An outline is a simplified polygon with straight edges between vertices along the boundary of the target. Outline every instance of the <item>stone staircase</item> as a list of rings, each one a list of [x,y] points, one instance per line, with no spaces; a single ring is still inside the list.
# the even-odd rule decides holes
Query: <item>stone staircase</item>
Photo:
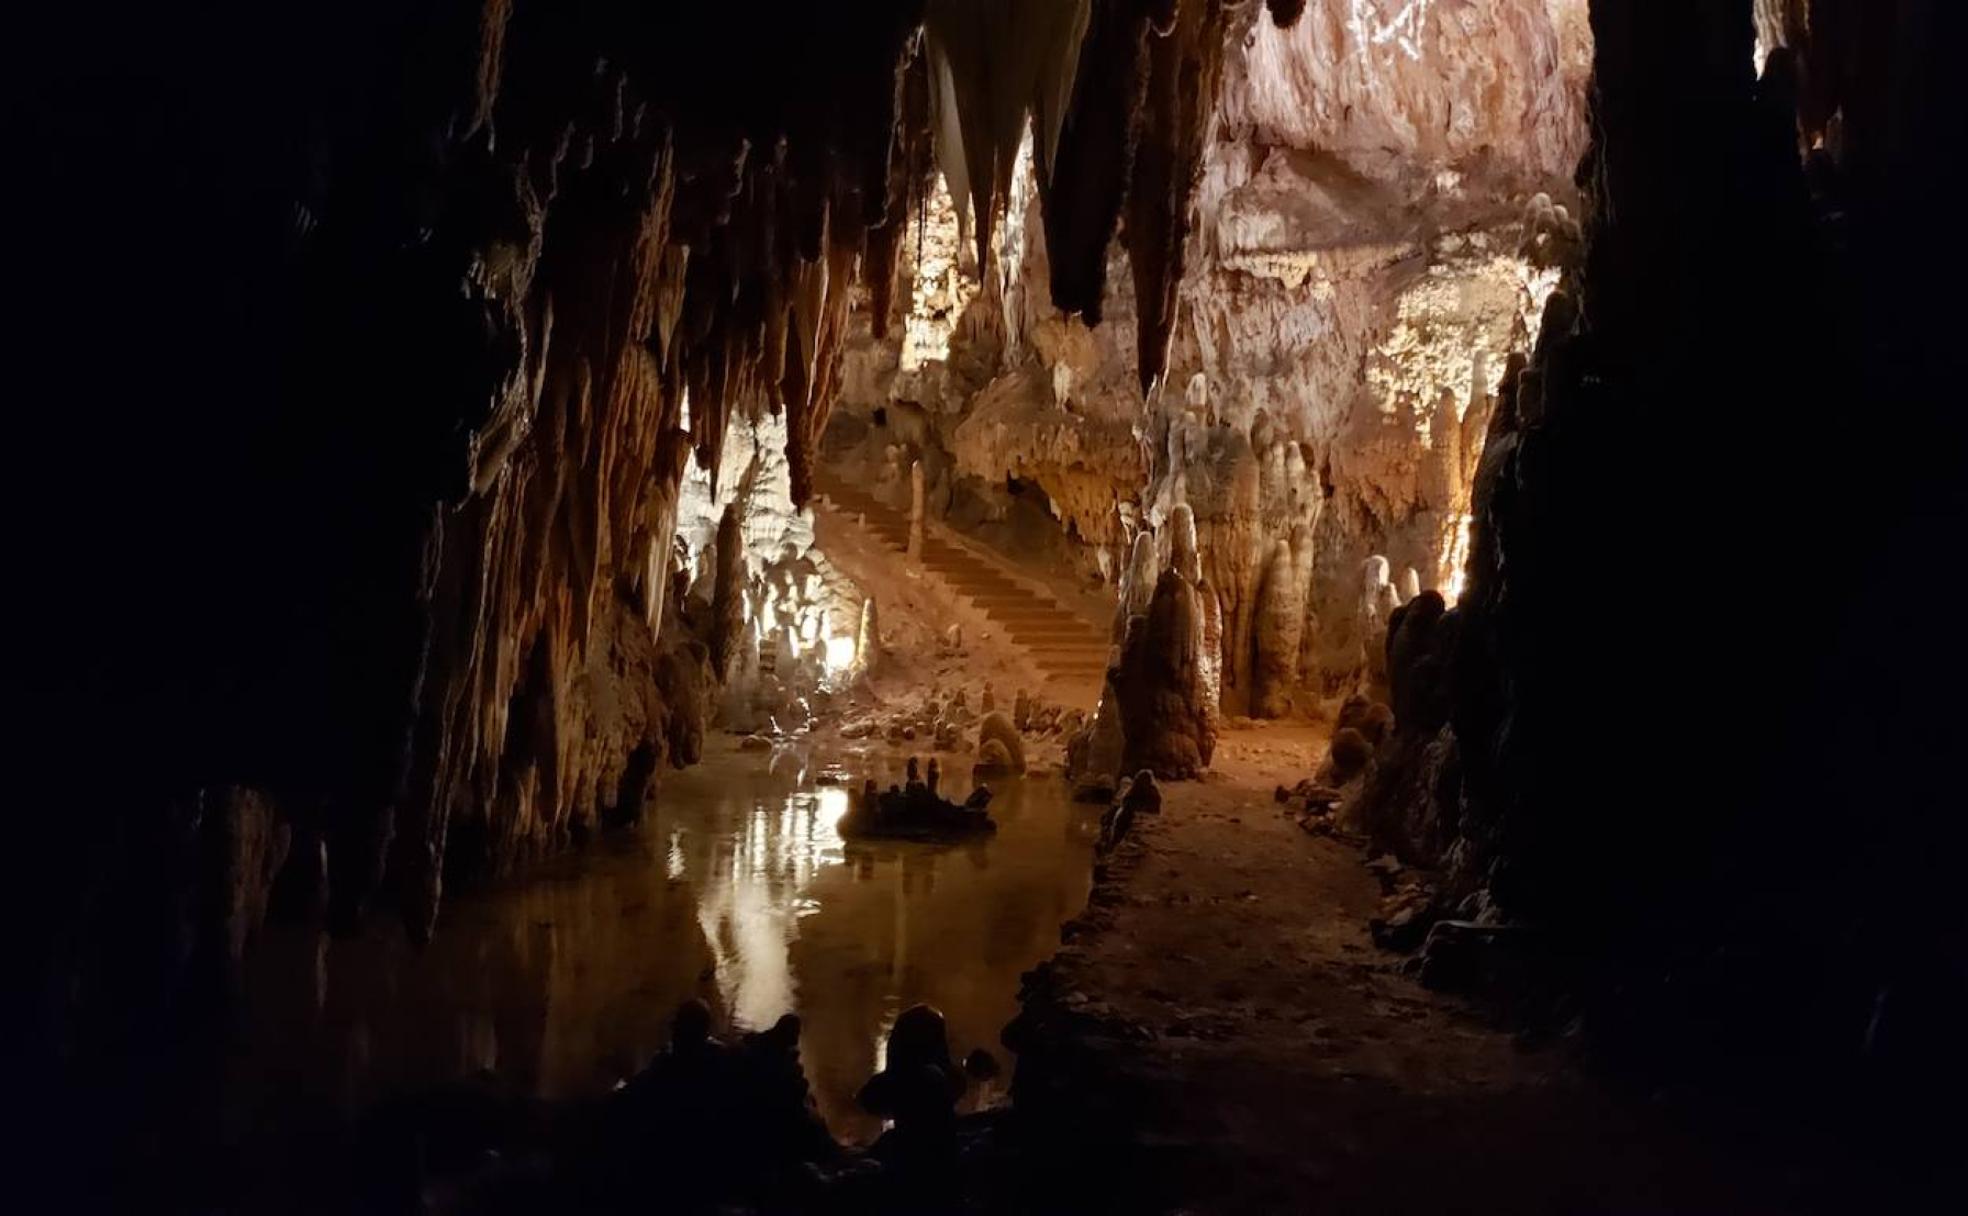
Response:
[[[1061,605],[1041,588],[1009,571],[1006,565],[942,538],[932,528],[926,529],[921,565],[1000,628],[1026,654],[1045,679],[1045,691],[1053,695],[1082,694],[1090,688],[1096,697],[1105,673],[1109,644],[1106,632]],[[897,555],[906,555],[909,536],[908,516],[867,494],[836,483],[824,483],[818,487],[820,502],[848,521],[856,521]]]

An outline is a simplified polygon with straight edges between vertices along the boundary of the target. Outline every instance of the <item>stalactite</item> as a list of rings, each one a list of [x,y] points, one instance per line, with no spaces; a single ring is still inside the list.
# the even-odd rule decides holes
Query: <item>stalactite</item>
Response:
[[[1170,32],[1149,42],[1149,76],[1145,104],[1136,116],[1132,135],[1134,150],[1123,235],[1133,273],[1137,311],[1137,373],[1144,395],[1150,393],[1163,375],[1175,324],[1178,286],[1182,279],[1191,220],[1190,200],[1202,169],[1202,155],[1223,62],[1229,5],[1223,0],[1180,0]]]
[[[1061,126],[1053,173],[1039,177],[1052,299],[1061,312],[1080,315],[1090,327],[1101,322],[1108,248],[1118,226],[1132,164],[1134,117],[1143,103],[1148,83],[1148,5],[1141,0],[1093,0],[1070,107]]]
[[[954,198],[969,202],[980,275],[989,266],[996,211],[1008,201],[1013,167],[1028,121],[1035,123],[1042,164],[1051,162],[1078,66],[1080,44],[1087,28],[1088,0],[929,0],[924,19],[928,56],[936,84],[931,93],[938,157]]]
[[[930,73],[927,55],[919,53],[912,56],[901,81],[902,95],[891,154],[884,222],[868,231],[862,274],[870,289],[869,317],[873,336],[878,340],[886,339],[893,317],[902,249],[914,227],[915,203],[928,192],[935,154],[930,126]]]

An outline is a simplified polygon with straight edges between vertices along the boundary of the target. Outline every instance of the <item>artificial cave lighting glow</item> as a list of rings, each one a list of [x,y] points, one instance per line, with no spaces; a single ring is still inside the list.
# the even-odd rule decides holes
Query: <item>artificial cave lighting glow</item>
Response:
[[[1350,0],[1348,24],[1358,41],[1378,46],[1394,43],[1411,59],[1419,60],[1421,34],[1432,0],[1397,0],[1398,5],[1387,0]]]
[[[1443,585],[1443,596],[1448,606],[1454,606],[1459,600],[1465,586],[1467,564],[1471,540],[1471,528],[1474,516],[1466,512],[1461,514],[1444,561],[1450,571]]]
[[[850,635],[829,636],[825,642],[824,659],[826,669],[829,674],[841,672],[852,666],[856,657],[856,640]]]
[[[916,220],[915,247],[919,250],[899,361],[901,371],[912,371],[948,357],[951,335],[963,310],[977,292],[978,284],[962,275],[958,262],[965,245],[961,215],[940,172]]]

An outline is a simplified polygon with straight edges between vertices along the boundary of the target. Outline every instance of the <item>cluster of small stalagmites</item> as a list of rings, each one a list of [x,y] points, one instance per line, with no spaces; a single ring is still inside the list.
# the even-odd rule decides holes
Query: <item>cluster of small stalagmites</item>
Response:
[[[877,738],[893,745],[927,742],[938,752],[968,752],[973,745],[967,736],[968,727],[978,721],[978,712],[971,704],[968,692],[961,687],[946,694],[940,687],[933,686],[916,705],[884,713],[862,712],[840,726],[842,738],[853,740]]]
[[[994,795],[989,785],[978,784],[961,804],[941,795],[941,762],[932,755],[925,769],[919,756],[907,757],[904,784],[881,791],[874,778],[867,778],[840,824],[842,834],[912,838],[935,838],[995,831],[995,823],[989,818],[988,807]]]
[[[851,740],[878,739],[895,746],[928,743],[934,752],[975,754],[978,775],[997,777],[1023,774],[1028,766],[1025,739],[1041,740],[1068,736],[1084,727],[1085,711],[1048,703],[1019,690],[1010,713],[998,707],[995,691],[987,681],[974,706],[969,690],[960,687],[947,693],[934,686],[918,705],[888,714],[867,713],[854,717],[840,728],[841,737]]]

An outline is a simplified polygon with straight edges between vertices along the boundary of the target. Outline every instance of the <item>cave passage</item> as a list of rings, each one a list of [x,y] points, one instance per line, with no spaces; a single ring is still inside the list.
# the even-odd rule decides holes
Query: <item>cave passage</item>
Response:
[[[1958,1208],[1968,993],[1958,761],[1968,650],[1945,580],[1968,526],[1951,117],[1958,4],[1919,0],[356,0],[328,5],[36,5],[10,23],[9,263],[21,302],[7,478],[17,731],[10,892],[24,897],[15,1106],[29,1161],[0,1182],[22,1210],[257,1212],[1829,1212]]]

